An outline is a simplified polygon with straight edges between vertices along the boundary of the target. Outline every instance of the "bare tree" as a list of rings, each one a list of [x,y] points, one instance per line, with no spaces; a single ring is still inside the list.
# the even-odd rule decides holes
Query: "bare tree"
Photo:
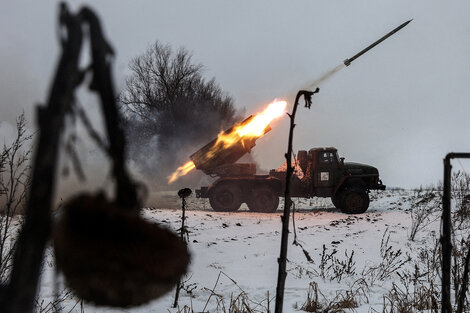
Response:
[[[25,113],[23,112],[17,119],[17,132],[16,137],[9,147],[4,144],[3,152],[0,161],[0,163],[4,163],[0,167],[0,174],[4,171],[5,175],[0,176],[0,192],[5,198],[5,207],[0,211],[4,210],[7,215],[16,213],[17,209],[24,204],[29,176],[30,167],[29,163],[31,151],[30,147],[23,147],[32,139],[32,135],[27,134]]]
[[[25,113],[22,113],[17,119],[17,132],[16,137],[10,145],[4,145],[3,150],[0,156],[0,255],[0,282],[4,282],[8,276],[15,246],[14,230],[13,223],[17,213],[21,212],[25,203],[29,182],[31,145],[29,145],[32,135],[27,134]]]
[[[223,129],[231,126],[236,119],[236,111],[234,107],[232,98],[219,87],[214,78],[210,80],[204,79],[202,75],[203,65],[193,63],[191,53],[183,48],[174,51],[170,46],[161,44],[157,40],[146,52],[132,60],[130,64],[131,75],[127,79],[125,88],[121,95],[121,101],[127,109],[126,120],[130,145],[130,157],[137,161],[139,165],[145,164],[141,158],[146,158],[157,153],[156,145],[162,153],[158,158],[159,167],[172,172],[174,166],[183,161],[193,149],[208,141]],[[152,167],[152,177],[156,173]],[[160,173],[164,178],[166,173]]]

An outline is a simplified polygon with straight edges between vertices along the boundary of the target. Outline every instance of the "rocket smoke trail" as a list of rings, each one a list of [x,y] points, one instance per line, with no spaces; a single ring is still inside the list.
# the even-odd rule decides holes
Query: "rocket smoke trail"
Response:
[[[322,83],[328,79],[336,73],[345,67],[347,66],[343,63],[342,63],[337,66],[324,74],[309,85],[307,89],[309,90],[317,87]]]

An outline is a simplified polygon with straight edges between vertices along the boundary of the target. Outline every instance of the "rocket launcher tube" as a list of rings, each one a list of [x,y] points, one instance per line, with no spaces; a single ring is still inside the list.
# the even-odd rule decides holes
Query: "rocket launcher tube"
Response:
[[[255,141],[271,130],[271,128],[268,124],[260,136],[249,136],[235,137],[236,139],[228,145],[218,138],[230,135],[235,132],[237,128],[242,127],[252,121],[255,116],[252,115],[240,123],[223,132],[216,138],[190,156],[197,169],[201,170],[207,174],[211,172],[212,169],[222,165],[232,164],[239,160],[241,157],[250,152],[255,145]]]

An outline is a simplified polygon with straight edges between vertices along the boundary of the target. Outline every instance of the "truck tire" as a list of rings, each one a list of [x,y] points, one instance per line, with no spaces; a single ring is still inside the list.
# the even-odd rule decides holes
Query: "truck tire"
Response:
[[[336,208],[341,210],[341,194],[337,194],[333,196],[332,195],[331,200],[333,204]]]
[[[209,200],[210,204],[214,211],[221,212],[230,212],[237,211],[241,205],[241,189],[235,184],[223,183],[219,184],[212,189],[209,196]]]
[[[370,200],[368,194],[365,189],[359,186],[351,186],[345,188],[341,193],[341,200],[340,202],[341,208],[340,208],[343,213],[352,214],[357,214],[364,213],[368,208]]]
[[[252,193],[250,198],[247,202],[248,207],[250,211],[256,212],[271,213],[276,211],[278,207],[279,203],[279,197],[272,188],[264,186],[260,187],[255,187]]]

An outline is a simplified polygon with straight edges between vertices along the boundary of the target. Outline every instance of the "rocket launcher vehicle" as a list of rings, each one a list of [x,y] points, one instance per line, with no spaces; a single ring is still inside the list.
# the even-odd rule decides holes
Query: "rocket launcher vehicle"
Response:
[[[256,144],[256,140],[263,136],[272,129],[268,124],[260,136],[241,136],[233,135],[238,129],[246,125],[252,121],[255,116],[251,115],[250,117],[220,134],[216,138],[194,153],[190,157],[197,169],[202,170],[205,174],[218,176],[241,175],[251,175],[255,173],[257,167],[252,163],[245,163],[233,164],[247,153],[251,152],[251,150]],[[230,144],[227,144],[222,138],[230,137]]]

